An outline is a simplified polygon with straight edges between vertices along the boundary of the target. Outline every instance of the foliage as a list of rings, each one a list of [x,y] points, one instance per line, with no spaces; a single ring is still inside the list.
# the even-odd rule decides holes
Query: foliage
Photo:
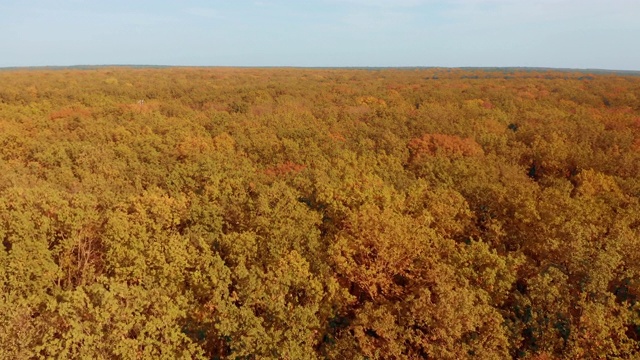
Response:
[[[640,78],[547,71],[471,71],[452,69],[384,70],[297,69],[161,69],[99,68],[88,70],[13,70],[0,73],[0,358],[191,359],[565,359],[636,358],[640,354]]]

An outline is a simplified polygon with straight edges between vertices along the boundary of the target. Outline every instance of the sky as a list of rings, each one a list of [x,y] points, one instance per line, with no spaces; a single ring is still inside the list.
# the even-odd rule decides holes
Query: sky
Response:
[[[91,65],[265,66],[328,67],[401,67],[406,66],[469,67],[539,67],[628,70],[640,70],[640,0],[257,0],[0,0],[0,67]]]

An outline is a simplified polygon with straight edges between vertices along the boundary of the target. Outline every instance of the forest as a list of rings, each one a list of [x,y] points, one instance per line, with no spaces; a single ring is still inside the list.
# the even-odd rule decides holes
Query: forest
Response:
[[[0,72],[0,359],[624,359],[640,357],[640,75],[534,69],[446,69],[162,68],[103,67],[83,69],[13,69]]]

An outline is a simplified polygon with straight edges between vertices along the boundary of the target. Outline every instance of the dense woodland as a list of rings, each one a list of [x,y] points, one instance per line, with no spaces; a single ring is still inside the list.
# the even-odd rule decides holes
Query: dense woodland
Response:
[[[0,72],[0,359],[593,359],[638,358],[640,350],[640,77],[549,71],[422,69],[391,70],[178,68],[163,69],[101,68],[78,70],[13,70]]]

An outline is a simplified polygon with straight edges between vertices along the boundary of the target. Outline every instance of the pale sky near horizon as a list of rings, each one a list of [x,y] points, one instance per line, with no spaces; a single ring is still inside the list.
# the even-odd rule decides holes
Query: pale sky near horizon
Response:
[[[640,0],[325,0],[267,0],[255,1],[233,0],[0,0],[0,67],[28,66],[106,65],[282,66],[321,67],[366,66],[382,67],[391,66],[493,67],[511,66],[640,70]]]

